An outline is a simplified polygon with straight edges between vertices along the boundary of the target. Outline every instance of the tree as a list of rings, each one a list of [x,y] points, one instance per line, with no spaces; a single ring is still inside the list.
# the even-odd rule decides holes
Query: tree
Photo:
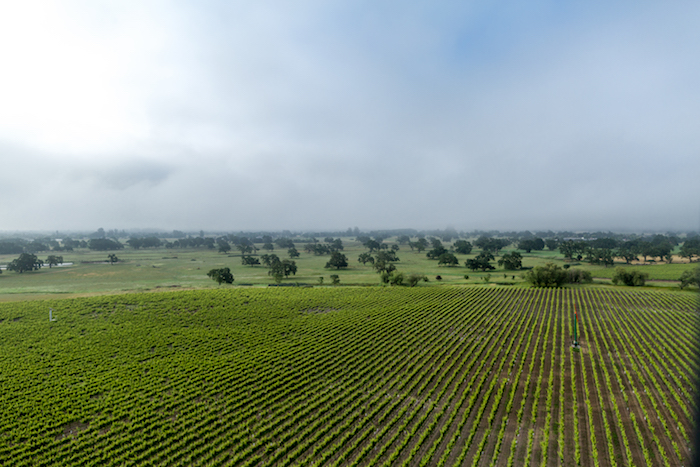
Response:
[[[592,283],[592,276],[590,272],[585,270],[577,269],[569,269],[566,271],[567,277],[567,282],[576,284],[587,283]]]
[[[522,268],[522,257],[520,253],[513,251],[514,252],[504,254],[498,261],[498,265],[503,267],[507,270],[516,270]]]
[[[118,250],[123,248],[123,245],[117,241],[105,238],[92,238],[88,244],[88,248],[92,250],[101,251]]]
[[[595,248],[603,248],[612,250],[618,247],[620,243],[615,238],[605,237],[600,238],[596,238],[590,242],[591,246]]]
[[[412,248],[415,248],[419,253],[423,251],[427,248],[428,244],[427,240],[423,237],[421,237],[417,239],[417,241],[412,243]]]
[[[229,243],[225,240],[221,240],[217,243],[219,247],[217,252],[226,254],[227,253],[231,250],[231,247]]]
[[[504,239],[492,238],[484,236],[480,236],[475,242],[475,246],[479,247],[485,252],[490,252],[496,254],[498,253],[498,251],[508,245],[511,241]]]
[[[648,278],[648,273],[644,273],[639,271],[630,271],[624,268],[618,267],[616,269],[612,279],[612,283],[616,285],[621,283],[628,286],[644,286],[645,282]]]
[[[614,253],[614,256],[622,258],[629,264],[633,261],[638,261],[638,249],[636,245],[632,242],[624,242],[619,245],[617,249]]]
[[[333,251],[328,244],[311,243],[307,243],[305,247],[306,251],[315,255],[322,255],[329,254]]]
[[[692,270],[687,270],[683,272],[679,280],[680,282],[680,288],[683,289],[691,285],[693,286],[700,287],[700,267],[697,267]]]
[[[480,269],[484,272],[488,270],[495,269],[495,267],[490,264],[489,261],[494,259],[493,255],[487,251],[482,251],[478,256],[472,259],[467,259],[465,262],[465,266],[470,269],[474,271]]]
[[[447,253],[447,249],[443,246],[440,240],[436,238],[432,238],[431,243],[432,249],[426,253],[427,258],[435,260],[439,259],[442,254]]]
[[[587,246],[586,242],[580,241],[575,242],[571,240],[567,240],[567,241],[560,243],[558,247],[560,251],[566,259],[572,260],[575,256],[578,260],[582,259],[582,255],[584,252]]]
[[[280,261],[279,257],[277,255],[273,254],[270,255],[264,254],[260,256],[261,261],[262,259],[262,264],[267,267],[271,267],[272,263]]]
[[[473,248],[472,244],[469,242],[465,240],[459,240],[454,243],[454,245],[455,251],[460,254],[470,254]]]
[[[242,254],[252,253],[253,251],[253,246],[248,244],[240,243],[236,245],[236,246]]]
[[[364,265],[368,262],[373,265],[375,260],[369,253],[361,253],[358,258],[358,262],[362,263]]]
[[[649,256],[653,257],[656,256],[655,246],[651,242],[647,241],[643,241],[639,243],[639,252],[644,259],[645,264]]]
[[[396,266],[392,263],[390,262],[376,260],[373,265],[376,272],[381,274],[385,272],[387,273],[391,273],[392,271],[396,270]]]
[[[606,267],[614,265],[614,257],[613,250],[606,248],[596,248],[590,247],[586,249],[586,256],[585,260],[593,264],[601,264]]]
[[[272,242],[267,242],[263,244],[262,249],[264,249],[268,251],[272,251],[274,250],[274,246]]]
[[[383,283],[388,283],[393,286],[402,286],[405,278],[404,273],[393,270],[395,271],[385,271],[381,273],[380,278]]]
[[[290,257],[291,258],[295,258],[300,256],[300,254],[294,246],[293,246],[289,248],[288,249],[288,254]]]
[[[234,281],[234,277],[231,273],[230,268],[227,267],[219,269],[211,269],[207,274],[211,279],[215,281],[220,285],[223,283],[232,284]]]
[[[409,287],[413,287],[417,285],[421,280],[427,282],[428,280],[427,276],[420,274],[412,274],[408,277],[407,282],[409,286]]]
[[[294,242],[290,239],[285,237],[281,237],[277,239],[276,239],[274,243],[280,248],[285,248],[290,249],[295,247]]]
[[[289,260],[281,260],[274,255],[270,255],[276,257],[270,263],[268,274],[276,278],[287,277],[291,274],[295,275],[297,271],[297,267],[295,261]]]
[[[142,239],[133,237],[130,238],[130,239],[125,242],[132,248],[135,249],[139,249],[142,245],[143,244]]]
[[[20,273],[27,271],[39,270],[44,263],[42,260],[38,259],[36,255],[29,253],[21,253],[19,257],[12,261],[7,265],[7,271],[14,271]]]
[[[539,251],[544,249],[545,245],[545,241],[540,238],[536,238],[532,239],[528,239],[522,240],[518,243],[517,248],[521,250],[525,250],[528,254],[533,250]]]
[[[37,252],[46,251],[50,249],[47,245],[43,243],[39,240],[35,240],[28,244],[27,244],[25,248],[27,252],[33,253]]]
[[[335,274],[330,275],[330,276],[332,283],[332,285],[337,285],[341,282],[340,281],[339,275]]]
[[[544,266],[537,266],[526,272],[524,276],[525,280],[531,283],[535,287],[560,287],[567,282],[567,274],[565,270],[553,263],[548,263]]]
[[[63,257],[61,256],[49,255],[46,260],[45,264],[48,264],[50,268],[54,265],[57,265],[63,263]]]
[[[126,242],[129,246],[135,249],[151,247],[158,247],[162,245],[161,240],[156,237],[152,236],[150,237],[140,238],[132,237]]]
[[[114,263],[119,261],[119,260],[116,255],[117,254],[109,254],[108,257],[108,261],[109,261],[112,266],[113,264]]]
[[[451,253],[447,252],[446,252],[442,254],[441,254],[438,259],[438,265],[440,265],[455,266],[459,264],[459,261],[455,255]]]
[[[335,267],[336,269],[345,268],[349,265],[348,264],[347,257],[343,254],[338,251],[334,251],[331,256],[330,260],[326,263],[325,268],[331,268]]]
[[[0,254],[20,254],[24,252],[24,248],[22,244],[18,242],[2,241],[0,243]]]
[[[367,239],[367,240],[363,242],[363,246],[364,246],[369,249],[369,252],[372,253],[375,251],[379,251],[381,247],[381,242],[371,239]]]
[[[555,239],[551,238],[545,240],[545,244],[548,249],[548,250],[553,251],[558,248],[558,241]]]
[[[395,251],[389,250],[387,251],[379,251],[376,255],[377,262],[378,261],[392,262],[396,262],[400,261],[400,260],[396,254]]]
[[[242,258],[242,265],[251,266],[260,265],[260,261],[258,258],[248,255],[249,256],[244,255],[240,258]]]
[[[693,237],[686,240],[681,247],[679,253],[681,257],[688,258],[689,262],[693,262],[693,256],[700,256],[700,237]]]

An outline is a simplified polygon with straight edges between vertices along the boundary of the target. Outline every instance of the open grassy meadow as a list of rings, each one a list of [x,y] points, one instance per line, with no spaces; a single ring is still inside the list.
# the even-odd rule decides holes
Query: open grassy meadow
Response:
[[[550,289],[498,286],[420,287],[227,288],[0,303],[0,465],[24,466],[105,465],[403,465],[556,466],[689,465],[697,322],[695,293],[596,287]],[[56,275],[77,271],[61,288],[91,270],[124,269],[112,277],[126,285],[126,277],[148,276],[150,288],[159,285],[158,269],[168,270],[167,260],[141,252],[124,264],[79,266],[49,272]],[[191,269],[178,276],[182,286],[205,285],[196,276],[210,260],[192,253]],[[578,312],[579,349],[572,349],[575,306]],[[50,307],[56,321],[48,321]]]
[[[21,274],[4,271],[0,276],[0,301],[6,301],[150,291],[172,289],[215,288],[219,287],[205,274],[211,269],[229,267],[235,278],[233,286],[266,286],[275,282],[265,266],[242,266],[239,253],[222,254],[207,248],[172,249],[160,248],[134,249],[127,247],[114,252],[121,261],[114,264],[107,263],[108,252],[80,249],[60,253],[68,266],[47,268]],[[476,256],[481,250],[475,248],[470,255],[455,254],[460,261],[459,266],[439,266],[436,260],[426,259],[426,252],[413,251],[407,246],[402,245],[397,253],[400,261],[395,264],[398,270],[407,274],[416,273],[425,275],[430,281],[419,286],[485,284],[485,278],[492,284],[523,286],[522,271],[507,271],[500,267],[490,272],[472,271],[464,267],[465,260]],[[295,244],[301,255],[295,259],[298,269],[297,274],[283,280],[283,284],[298,284],[319,285],[319,278],[324,277],[324,285],[330,284],[330,274],[339,274],[341,285],[380,285],[379,277],[370,264],[364,265],[358,262],[359,255],[368,251],[353,238],[342,238],[349,266],[340,270],[323,268],[329,259],[328,255],[316,255],[304,251],[304,243]],[[653,285],[673,286],[684,270],[695,267],[696,263],[657,264],[628,266],[648,273]],[[551,262],[564,265],[564,257],[558,252],[545,250],[531,253],[522,252],[524,269]],[[610,279],[615,269],[574,262],[573,267],[589,270],[595,278]],[[18,255],[0,255],[0,265],[5,265]],[[284,259],[288,258],[286,250],[274,249],[273,253]],[[40,259],[46,259],[46,254],[39,254]],[[260,249],[258,256],[267,252]],[[500,253],[513,251],[507,248]]]

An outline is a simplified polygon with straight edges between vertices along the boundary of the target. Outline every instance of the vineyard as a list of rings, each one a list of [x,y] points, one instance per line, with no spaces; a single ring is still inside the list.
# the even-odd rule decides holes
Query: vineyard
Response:
[[[604,289],[546,289],[468,287],[404,288],[348,288],[238,289],[141,294],[0,304],[0,465],[27,466],[70,465],[348,465],[611,466],[638,465],[689,465],[694,390],[696,309],[694,293]],[[574,305],[579,313],[579,350],[572,348]],[[50,306],[56,321],[48,322]]]

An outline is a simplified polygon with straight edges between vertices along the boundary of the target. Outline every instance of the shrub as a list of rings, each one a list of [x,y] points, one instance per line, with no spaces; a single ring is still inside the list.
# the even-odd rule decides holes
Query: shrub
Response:
[[[335,274],[330,275],[330,276],[332,283],[332,285],[337,285],[341,282],[340,281],[339,275]]]
[[[537,266],[531,270],[527,271],[524,276],[524,279],[529,282],[535,287],[560,287],[567,282],[567,273],[560,267],[552,263],[548,263],[544,266]]]
[[[404,273],[400,272],[395,272],[390,275],[390,277],[389,281],[391,285],[402,286],[405,278]]]
[[[407,278],[407,283],[409,287],[413,287],[415,286],[422,280],[427,282],[428,278],[424,275],[420,274],[412,274]]]
[[[679,279],[680,283],[680,288],[683,289],[688,286],[692,285],[700,287],[700,268],[696,268],[693,270],[688,270],[684,271],[682,275]]]
[[[584,283],[592,283],[592,276],[590,272],[585,270],[577,269],[569,269],[566,271],[567,277],[567,283],[577,283],[579,284]]]
[[[630,271],[623,268],[616,268],[615,274],[613,276],[612,280],[613,284],[617,285],[621,283],[628,286],[644,286],[645,282],[648,278],[648,273],[643,273],[639,271]]]

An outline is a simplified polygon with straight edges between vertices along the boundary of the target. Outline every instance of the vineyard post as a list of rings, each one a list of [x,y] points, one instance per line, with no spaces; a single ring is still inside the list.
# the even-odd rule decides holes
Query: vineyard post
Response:
[[[577,326],[578,318],[577,313],[576,304],[574,304],[574,313],[575,317],[574,324],[574,337],[573,346],[575,347],[579,347],[578,341],[577,338]]]

